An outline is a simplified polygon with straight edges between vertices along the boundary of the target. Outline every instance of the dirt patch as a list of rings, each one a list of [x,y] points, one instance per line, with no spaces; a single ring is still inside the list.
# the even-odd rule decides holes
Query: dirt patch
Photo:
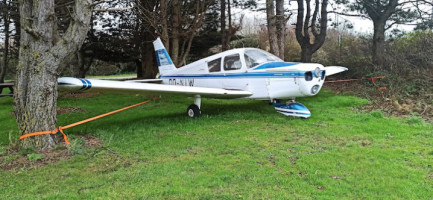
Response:
[[[2,170],[6,170],[11,171],[23,168],[33,168],[45,165],[52,163],[55,163],[61,160],[69,159],[71,156],[66,148],[63,149],[51,150],[38,151],[33,154],[39,154],[43,156],[43,158],[36,161],[30,161],[27,156],[28,155],[21,155],[17,152],[11,153],[0,157],[0,167]]]
[[[64,98],[89,98],[101,95],[101,93],[95,92],[82,92],[74,93],[76,92],[72,92],[68,93],[63,93],[59,94],[59,97]]]
[[[328,83],[324,86],[331,89],[337,94],[349,94],[368,99],[373,103],[361,107],[360,110],[370,112],[376,110],[380,110],[390,115],[398,117],[407,117],[416,115],[421,117],[428,121],[433,122],[433,105],[428,103],[433,99],[433,95],[429,94],[425,94],[422,96],[411,96],[401,100],[393,96],[391,91],[387,90],[379,90],[380,87],[371,83],[365,81],[363,82],[355,82],[333,83]]]
[[[415,102],[409,99],[407,100],[397,100],[385,99],[377,100],[371,104],[367,105],[361,107],[361,110],[371,111],[376,110],[381,110],[391,115],[399,117],[408,117],[413,116],[415,112],[421,117],[430,121],[433,121],[433,106],[426,103],[422,101]]]
[[[42,150],[31,153],[36,154],[42,155],[42,158],[35,161],[30,161],[28,154],[19,153],[18,149],[9,149],[8,153],[4,155],[0,156],[0,169],[9,171],[13,171],[18,170],[23,168],[30,169],[49,164],[58,162],[62,160],[66,160],[73,156],[72,154],[61,138],[62,137],[58,137],[59,141],[58,142],[59,145],[55,148],[50,150]],[[103,147],[102,141],[98,138],[92,136],[86,135],[77,135],[76,138],[82,138],[85,142],[85,148],[99,148]]]
[[[371,141],[367,140],[363,140],[361,143],[362,146],[369,146],[373,143]]]
[[[103,145],[102,141],[98,138],[93,136],[87,135],[78,135],[75,137],[80,138],[81,138],[85,140],[85,142],[86,146],[90,148],[93,147],[103,147]]]
[[[81,112],[85,112],[85,109],[81,108],[71,107],[58,107],[57,110],[57,115],[68,114],[66,113]]]

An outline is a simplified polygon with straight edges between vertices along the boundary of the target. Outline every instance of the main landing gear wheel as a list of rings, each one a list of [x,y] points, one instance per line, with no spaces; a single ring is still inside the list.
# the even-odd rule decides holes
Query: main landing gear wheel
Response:
[[[197,105],[193,104],[192,104],[188,107],[187,111],[187,115],[192,118],[196,118],[200,116],[201,112],[201,111]]]

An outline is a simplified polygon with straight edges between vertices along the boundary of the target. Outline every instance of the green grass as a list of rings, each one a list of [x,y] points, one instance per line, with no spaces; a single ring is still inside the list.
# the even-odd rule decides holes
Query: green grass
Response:
[[[105,148],[84,151],[67,160],[41,167],[11,171],[0,171],[0,195],[6,199],[33,199],[37,198],[60,199],[224,199],[433,199],[433,126],[418,119],[401,119],[385,116],[379,110],[369,113],[357,111],[360,106],[367,104],[367,100],[349,96],[338,96],[325,89],[317,97],[298,99],[312,111],[312,117],[307,120],[286,117],[274,111],[273,107],[262,101],[212,100],[204,99],[202,103],[202,117],[198,119],[188,119],[185,114],[186,107],[194,101],[188,98],[164,98],[115,115],[66,130],[72,141],[75,134],[89,134],[104,140]],[[86,111],[59,115],[59,125],[64,125],[142,101],[149,98],[131,95],[105,94],[100,96],[79,99],[69,98],[59,99],[59,107],[81,107]],[[9,133],[17,138],[15,120],[10,114],[12,107],[12,98],[0,98],[0,144],[9,143]]]

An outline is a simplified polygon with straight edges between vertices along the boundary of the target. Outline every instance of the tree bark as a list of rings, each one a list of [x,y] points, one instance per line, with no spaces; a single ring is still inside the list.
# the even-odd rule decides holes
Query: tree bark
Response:
[[[77,54],[77,58],[79,66],[78,75],[77,77],[81,78],[85,78],[85,77],[91,66],[93,62],[94,58],[94,53],[92,53],[90,57],[85,57],[85,53],[82,51],[78,51]]]
[[[162,30],[162,34],[161,38],[168,53],[169,52],[170,52],[169,40],[168,27],[168,13],[167,2],[166,0],[162,0],[160,1],[161,7],[160,6],[161,12],[161,20]]]
[[[266,6],[267,22],[268,32],[270,48],[271,53],[278,56],[280,55],[279,50],[277,36],[276,20],[275,11],[274,0],[266,0]]]
[[[3,18],[4,29],[4,33],[5,37],[4,46],[3,59],[1,64],[0,65],[0,83],[4,83],[4,79],[6,74],[6,71],[8,67],[8,63],[9,59],[8,60],[9,52],[9,45],[10,39],[9,41],[10,34],[10,30],[9,32],[10,26],[10,22],[9,5],[6,4],[8,3],[4,0],[3,3],[4,9],[2,18]],[[1,90],[0,92],[1,94]]]
[[[372,60],[375,65],[382,65],[384,64],[385,44],[385,23],[383,22],[378,21],[374,21],[374,30],[372,52]]]
[[[227,34],[226,25],[226,0],[221,0],[221,37],[222,47],[222,51],[224,51],[228,50]]]
[[[173,31],[172,35],[173,35],[172,41],[171,52],[171,56],[172,60],[176,67],[179,63],[179,45],[181,33],[181,20],[180,22],[181,14],[181,2],[180,4],[179,0],[174,0],[172,1],[173,5]]]
[[[284,13],[284,0],[276,0],[276,24],[277,38],[279,57],[284,60],[285,52],[285,37],[286,25],[286,21]]]
[[[57,79],[61,71],[61,66],[70,54],[74,54],[83,43],[89,27],[91,12],[92,0],[76,0],[73,13],[74,17],[69,26],[65,34],[57,41],[55,39],[57,34],[56,29],[57,23],[55,15],[55,0],[49,0],[39,1],[33,0],[23,0],[20,2],[21,32],[21,36],[19,58],[19,63],[17,67],[16,84],[14,98],[15,108],[15,113],[19,130],[23,135],[28,133],[53,130],[56,128]],[[51,135],[42,135],[22,140],[21,145],[27,147],[34,147],[40,149],[52,148],[55,144],[55,141]]]
[[[139,79],[143,79],[144,77],[142,65],[142,61],[140,59],[136,59],[135,61],[137,73],[137,78]]]
[[[154,59],[156,56],[154,53],[153,46],[151,45],[146,45],[143,52],[141,63],[141,73],[139,77],[138,75],[138,78],[149,79],[154,79],[158,71],[158,70],[155,66]]]
[[[233,29],[232,18],[231,5],[230,0],[227,0],[227,6],[228,22],[228,34],[226,31],[226,38],[227,36],[226,43],[227,49],[230,49],[230,43],[232,36],[234,36],[236,32],[234,28]]]
[[[301,48],[301,61],[304,62],[311,62],[312,56],[313,55],[312,50],[310,46],[311,45],[306,45]]]

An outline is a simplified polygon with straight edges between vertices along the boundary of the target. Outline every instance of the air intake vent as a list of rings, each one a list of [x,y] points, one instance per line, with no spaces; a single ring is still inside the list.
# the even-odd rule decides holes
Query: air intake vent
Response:
[[[313,78],[312,72],[306,72],[305,75],[305,80],[307,81],[311,81]]]

